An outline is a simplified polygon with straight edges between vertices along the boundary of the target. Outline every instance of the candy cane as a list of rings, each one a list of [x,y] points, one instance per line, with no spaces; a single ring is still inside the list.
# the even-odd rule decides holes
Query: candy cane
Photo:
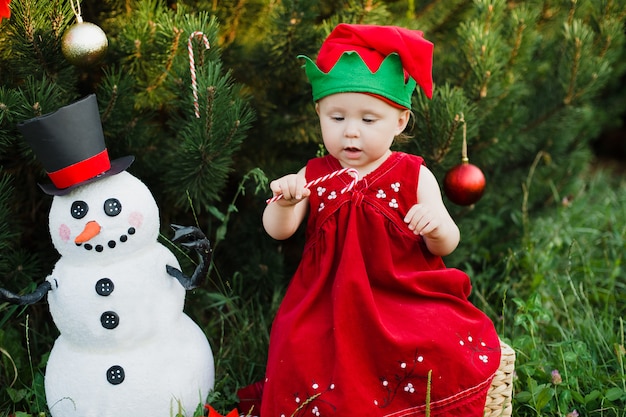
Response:
[[[188,43],[188,50],[191,76],[193,97],[194,99],[194,106],[195,114],[196,118],[200,118],[198,98],[197,85],[196,72],[195,68],[194,55],[192,43],[193,38],[197,37],[202,40],[206,50],[210,49],[210,45],[206,35],[199,31],[195,31],[189,36]]]
[[[308,189],[320,183],[342,174],[347,173],[353,177],[352,181],[341,190],[342,194],[351,190],[356,184],[359,180],[359,175],[357,170],[353,168],[344,168],[318,178],[314,180],[307,183],[304,187]],[[266,199],[266,203],[269,204],[278,200],[283,197],[282,193],[267,200]]]

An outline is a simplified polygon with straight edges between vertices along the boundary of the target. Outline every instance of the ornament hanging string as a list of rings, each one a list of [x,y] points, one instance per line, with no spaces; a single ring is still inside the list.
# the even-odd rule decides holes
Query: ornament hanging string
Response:
[[[463,125],[463,129],[462,136],[463,140],[462,145],[462,162],[465,163],[469,162],[468,154],[467,149],[467,137],[466,139],[467,133],[466,122],[465,122],[463,113],[461,113],[460,116],[460,120],[459,120]]]
[[[192,40],[195,38],[201,39],[204,45],[206,50],[210,49],[210,45],[208,40],[206,36],[200,31],[195,31],[189,36],[188,43],[188,52],[189,56],[190,70],[192,86],[192,90],[194,101],[194,109],[196,118],[200,118],[197,85],[196,71],[195,66],[193,46]]]
[[[334,177],[347,173],[353,177],[352,181],[341,190],[342,194],[351,190],[356,184],[359,180],[359,175],[357,170],[353,168],[342,168],[344,169],[337,170],[307,183],[304,187],[308,189],[320,183],[328,180]],[[281,194],[266,200],[267,205],[282,198],[284,196]]]
[[[83,22],[81,9],[80,2],[79,0],[76,0],[76,5],[74,1],[75,0],[70,0],[70,4],[77,21],[77,23],[81,23]]]

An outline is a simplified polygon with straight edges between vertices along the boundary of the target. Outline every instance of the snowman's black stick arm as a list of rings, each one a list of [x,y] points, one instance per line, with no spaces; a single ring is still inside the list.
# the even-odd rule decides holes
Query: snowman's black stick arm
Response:
[[[35,303],[39,301],[51,290],[52,286],[50,282],[44,280],[31,294],[19,295],[15,294],[3,288],[0,288],[0,301],[8,302],[12,304],[23,305],[30,305]]]
[[[209,241],[204,234],[199,228],[191,226],[185,227],[172,224],[171,226],[175,232],[172,242],[179,242],[184,246],[192,248],[198,253],[199,258],[199,262],[194,272],[191,277],[185,276],[181,270],[166,264],[166,269],[169,275],[177,279],[186,290],[191,290],[197,288],[200,284],[202,280],[207,274],[210,266],[212,250]]]

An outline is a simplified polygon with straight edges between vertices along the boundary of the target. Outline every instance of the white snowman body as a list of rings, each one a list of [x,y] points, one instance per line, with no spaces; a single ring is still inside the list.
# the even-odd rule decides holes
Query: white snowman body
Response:
[[[49,216],[50,232],[54,246],[61,256],[47,280],[52,284],[48,299],[51,315],[60,333],[50,354],[46,370],[45,388],[48,405],[53,417],[167,417],[179,415],[192,416],[198,405],[202,404],[214,383],[214,363],[211,348],[203,332],[183,311],[186,291],[178,281],[167,273],[166,265],[181,269],[173,254],[157,241],[159,230],[158,208],[151,193],[141,181],[125,171],[79,187],[67,195],[54,197]]]

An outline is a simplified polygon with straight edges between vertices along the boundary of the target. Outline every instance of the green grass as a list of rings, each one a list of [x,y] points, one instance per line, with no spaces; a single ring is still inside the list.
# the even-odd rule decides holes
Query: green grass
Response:
[[[477,304],[486,303],[502,337],[517,351],[513,406],[515,416],[593,416],[626,417],[626,359],[624,321],[626,304],[626,178],[606,169],[580,176],[578,192],[566,198],[555,194],[554,202],[537,213],[526,213],[522,207],[512,215],[523,229],[523,240],[511,243],[506,256],[472,274]],[[216,386],[208,401],[224,415],[236,405],[236,389],[262,378],[271,321],[284,291],[283,281],[260,279],[253,270],[244,269],[227,277],[215,268],[206,287],[188,295],[188,313],[203,326],[212,344],[216,362]],[[0,304],[0,417],[48,415],[43,394],[43,377],[46,355],[56,335],[54,327],[49,325],[44,306],[25,309]],[[221,237],[225,243],[230,236],[224,231]],[[222,227],[229,223],[229,216],[224,216]],[[228,212],[236,217],[238,212],[234,209]]]
[[[506,280],[510,283],[510,326],[505,331],[517,353],[515,392],[515,411],[518,416],[626,416],[626,387],[624,325],[623,318],[626,311],[626,273],[624,260],[626,253],[626,178],[601,170],[581,181],[578,194],[567,198],[559,206],[537,218],[525,218],[525,237],[519,249],[512,252],[508,260]]]

